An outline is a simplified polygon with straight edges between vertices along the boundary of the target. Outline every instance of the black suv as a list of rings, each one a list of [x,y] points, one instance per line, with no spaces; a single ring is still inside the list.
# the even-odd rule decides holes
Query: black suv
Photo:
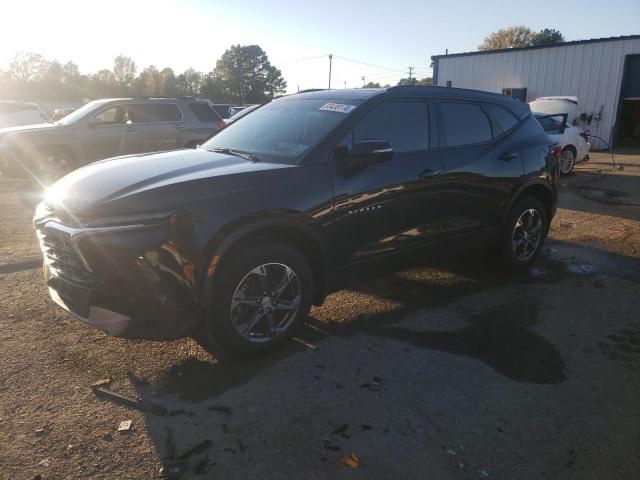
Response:
[[[258,353],[281,343],[306,316],[312,304],[320,305],[333,286],[336,271],[385,255],[427,246],[431,250],[454,243],[470,247],[486,240],[498,245],[504,262],[512,268],[526,268],[539,254],[556,207],[557,152],[526,104],[499,95],[451,88],[406,86],[386,89],[331,90],[302,93],[277,99],[233,123],[198,148],[100,161],[74,171],[51,187],[37,210],[34,221],[44,255],[46,279],[52,299],[71,313],[110,334],[134,338],[170,339],[193,334],[215,350],[231,354]]]

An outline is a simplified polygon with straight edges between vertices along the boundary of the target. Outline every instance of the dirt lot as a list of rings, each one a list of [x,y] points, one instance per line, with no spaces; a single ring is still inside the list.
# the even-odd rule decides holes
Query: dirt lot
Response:
[[[562,182],[561,205],[543,254],[530,273],[509,277],[475,255],[355,282],[348,289],[331,295],[323,307],[314,309],[300,341],[269,357],[236,363],[219,363],[190,339],[168,343],[136,342],[111,338],[89,328],[54,306],[47,296],[38,266],[37,247],[30,226],[32,201],[23,186],[0,181],[0,303],[0,479],[154,479],[165,460],[184,456],[187,469],[182,478],[219,478],[542,479],[640,479],[640,169],[640,156],[615,155],[623,170],[613,169],[606,155],[598,154]],[[115,391],[138,396],[169,409],[165,416],[142,412],[93,396],[91,383],[109,377]],[[339,461],[355,452],[359,459],[358,469],[351,470]],[[132,420],[132,430],[124,435],[116,430],[121,420]]]

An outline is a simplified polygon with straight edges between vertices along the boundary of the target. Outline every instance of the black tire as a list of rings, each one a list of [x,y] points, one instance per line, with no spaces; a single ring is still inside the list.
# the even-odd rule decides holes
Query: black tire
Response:
[[[536,197],[526,197],[517,201],[510,210],[504,228],[500,245],[500,255],[504,264],[508,269],[517,271],[526,269],[534,262],[542,249],[549,227],[549,221],[546,209],[540,199]],[[530,237],[525,238],[525,227],[516,228],[519,221],[529,222],[529,218],[533,219],[531,232],[538,230],[532,227],[538,225],[537,217],[540,221],[539,228],[539,236],[536,240]],[[533,210],[536,214],[530,214]]]
[[[313,276],[308,262],[301,253],[289,245],[272,243],[233,251],[227,254],[227,258],[222,260],[215,274],[215,280],[210,304],[205,307],[206,316],[202,318],[198,340],[218,356],[229,357],[251,356],[265,353],[279,347],[291,337],[298,325],[302,323],[309,313],[313,294]],[[283,331],[276,334],[275,338],[268,338],[272,334],[256,335],[251,339],[243,337],[234,324],[233,318],[237,320],[245,310],[245,305],[236,305],[232,318],[232,313],[234,298],[240,298],[236,290],[253,281],[252,288],[259,288],[254,277],[262,277],[251,272],[265,264],[275,278],[266,277],[272,283],[278,283],[276,274],[284,265],[293,271],[298,281],[295,289],[293,284],[290,288],[299,292],[299,308],[291,320],[285,321],[287,312],[278,310],[274,307],[273,317],[265,317],[258,324],[256,328],[263,328],[268,332],[273,332],[267,323],[270,318],[275,322],[284,317]],[[261,300],[270,299],[267,307],[246,306],[246,315],[254,320],[262,308],[269,310],[272,292]],[[261,294],[253,290],[251,299]],[[273,290],[276,285],[269,285]],[[286,270],[282,269],[283,277]],[[274,304],[277,297],[273,297]],[[246,321],[245,326],[251,321]]]
[[[561,151],[560,166],[560,171],[561,175],[570,175],[574,169],[577,159],[576,151],[571,147],[566,147]]]

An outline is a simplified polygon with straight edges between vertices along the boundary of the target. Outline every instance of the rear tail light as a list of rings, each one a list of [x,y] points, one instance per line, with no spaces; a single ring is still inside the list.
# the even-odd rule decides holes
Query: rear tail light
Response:
[[[588,144],[589,140],[589,131],[583,131],[585,132],[580,132],[579,134]]]
[[[560,158],[561,154],[561,148],[558,144],[554,144],[549,146],[549,150],[550,154],[551,154],[557,158]]]
[[[221,130],[222,129],[226,127],[226,123],[221,119],[219,119],[216,123],[218,128]]]

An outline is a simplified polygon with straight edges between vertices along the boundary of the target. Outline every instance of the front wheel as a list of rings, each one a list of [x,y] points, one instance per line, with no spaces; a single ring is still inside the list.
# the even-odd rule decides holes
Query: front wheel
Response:
[[[503,260],[507,267],[514,270],[522,270],[528,268],[540,253],[549,227],[547,213],[541,201],[535,197],[526,197],[516,202],[509,214],[506,222],[500,247]]]
[[[215,275],[217,279],[207,317],[203,319],[201,339],[215,350],[233,356],[260,354],[278,347],[291,336],[296,327],[307,316],[310,309],[312,296],[312,273],[307,260],[293,247],[280,244],[268,244],[230,253],[231,257],[222,262]]]

